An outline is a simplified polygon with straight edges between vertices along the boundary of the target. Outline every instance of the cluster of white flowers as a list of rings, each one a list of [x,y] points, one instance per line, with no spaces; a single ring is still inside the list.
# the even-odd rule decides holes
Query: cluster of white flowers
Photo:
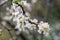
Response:
[[[29,30],[35,30],[35,28],[38,32],[38,33],[42,34],[41,33],[43,30],[43,34],[47,35],[45,34],[48,34],[49,30],[49,24],[45,22],[42,21],[40,22],[39,23],[37,19],[32,19],[30,18],[30,14],[27,12],[26,11],[24,15],[23,12],[23,11],[21,7],[14,3],[13,2],[13,6],[12,4],[10,11],[11,15],[11,20],[13,20],[13,23],[16,23],[15,29],[18,29],[18,31],[22,32],[20,31],[25,31],[27,27]],[[38,30],[37,28],[38,26]],[[26,3],[25,4],[26,6]],[[36,27],[36,25],[37,25],[37,26]]]
[[[38,31],[40,34],[42,30],[43,32],[43,34],[48,35],[50,33],[48,33],[50,29],[49,26],[50,25],[46,22],[41,21],[38,25],[39,30]]]
[[[27,3],[27,1],[26,1],[22,0],[24,1],[18,2],[18,3],[25,6],[30,12],[31,10],[31,3]]]
[[[24,30],[25,32],[25,28],[23,27],[25,27],[32,30],[33,29],[37,29],[33,26],[37,26],[34,24],[32,24],[27,21],[31,18],[28,16],[30,16],[27,11],[25,14],[26,15],[23,15],[23,11],[21,11],[21,8],[15,4],[13,3],[12,7],[10,11],[12,14],[13,18],[13,22],[16,22],[15,30],[16,29],[20,30],[18,31]],[[36,24],[38,22],[36,21],[38,20],[34,19],[30,21],[34,22],[34,20]],[[17,7],[16,8],[16,6],[17,6]],[[19,9],[20,9],[20,10],[19,11]],[[14,11],[13,12],[13,10],[14,10]]]

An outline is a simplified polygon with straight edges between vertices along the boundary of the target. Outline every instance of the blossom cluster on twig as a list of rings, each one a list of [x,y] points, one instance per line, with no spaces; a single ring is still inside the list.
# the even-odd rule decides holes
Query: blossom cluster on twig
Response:
[[[49,24],[47,22],[39,21],[36,19],[32,19],[30,18],[30,14],[29,13],[24,11],[24,7],[23,9],[22,5],[19,5],[22,3],[12,3],[10,11],[11,17],[10,15],[9,20],[12,20],[15,25],[15,28],[13,29],[18,29],[19,32],[24,31],[28,30],[26,29],[33,30],[38,30],[36,31],[40,34],[41,34],[42,30],[44,35],[50,34],[49,33],[49,29],[50,31]],[[24,6],[25,5],[27,6],[28,2],[27,4],[25,0],[25,3],[24,2],[24,1],[22,1]],[[5,17],[4,19],[6,19]]]

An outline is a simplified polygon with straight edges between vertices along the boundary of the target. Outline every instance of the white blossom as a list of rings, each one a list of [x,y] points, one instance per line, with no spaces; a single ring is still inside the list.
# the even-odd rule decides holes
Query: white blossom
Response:
[[[27,22],[25,26],[27,28],[31,30],[36,29],[36,25],[34,24],[30,24],[32,23]]]
[[[24,28],[27,28],[31,30],[36,30],[36,23],[38,27],[38,29],[37,31],[41,34],[42,30],[43,32],[43,34],[48,35],[50,33],[48,33],[50,29],[49,26],[50,25],[46,22],[40,21],[39,24],[37,19],[30,19],[30,14],[27,12],[26,11],[24,16],[23,11],[20,7],[21,6],[17,6],[19,5],[13,3],[12,7],[11,7],[10,11],[12,15],[10,17],[6,17],[6,19],[10,18],[8,19],[11,20],[15,23],[16,21],[15,29],[18,29],[19,32],[17,33],[18,35],[21,31],[25,31],[26,29]],[[21,1],[20,5],[22,2],[24,6],[25,5],[27,8],[27,9],[31,9],[31,4],[26,2],[27,1]],[[29,20],[32,22],[31,24],[29,21]],[[32,0],[32,1],[36,2],[33,0]],[[1,22],[3,23],[5,22]],[[35,24],[34,25],[34,23],[35,23]],[[4,25],[5,25],[6,24],[4,24]]]
[[[36,29],[36,25],[35,24],[31,24],[31,30]]]
[[[15,25],[15,29],[18,29],[18,31],[21,31],[21,27],[20,29],[21,24],[20,23],[17,23],[16,27]]]
[[[27,22],[25,26],[26,28],[30,28],[31,27],[31,23]]]
[[[29,17],[30,17],[30,16],[29,12],[26,12],[25,15]]]
[[[15,6],[19,6],[17,4],[13,3],[12,4],[14,5],[11,5],[11,8],[14,9],[17,7]]]
[[[7,21],[11,20],[13,16],[6,16],[2,18],[4,19],[2,20],[7,20]]]
[[[37,19],[33,19],[33,21],[31,18],[31,22],[33,22],[37,24],[38,22],[38,20]]]
[[[31,0],[32,3],[36,3],[38,1],[36,0]]]
[[[31,11],[31,4],[29,3],[26,2],[28,1],[24,1],[23,5],[26,6],[27,9]]]
[[[45,22],[45,24],[42,20],[38,25],[39,29],[38,31],[40,34],[43,30],[44,34],[48,34],[49,30],[49,24]]]

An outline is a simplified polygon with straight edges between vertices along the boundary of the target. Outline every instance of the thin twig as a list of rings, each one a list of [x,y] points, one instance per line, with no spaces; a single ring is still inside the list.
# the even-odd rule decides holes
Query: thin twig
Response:
[[[25,15],[25,11],[22,5],[18,3],[15,3],[22,8],[23,14],[24,15]]]
[[[23,15],[27,16],[25,14],[25,11],[22,5],[18,3],[15,3],[22,8],[23,14]],[[37,26],[39,25],[33,22],[31,22],[28,18],[29,23],[34,24],[35,24],[37,29],[39,28]]]
[[[1,24],[9,33],[11,38],[13,39],[11,40],[14,40],[12,35],[10,31],[12,30],[8,28],[2,24]]]

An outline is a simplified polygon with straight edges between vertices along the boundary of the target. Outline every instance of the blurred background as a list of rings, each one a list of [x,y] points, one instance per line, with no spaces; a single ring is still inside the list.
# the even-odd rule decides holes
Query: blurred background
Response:
[[[51,28],[50,35],[47,37],[43,39],[46,40],[60,40],[60,0],[25,0],[30,4],[26,7],[27,6],[23,6],[25,10],[26,11],[30,13],[32,19],[35,18],[39,20],[39,21],[43,21],[41,20],[46,21],[50,24],[50,30]],[[7,11],[7,7],[9,7],[10,9],[11,5],[11,0],[0,0],[0,18],[0,22],[4,20],[1,19],[2,18],[7,15],[5,14],[10,12]],[[9,40],[10,39],[10,35],[8,31],[5,29],[4,30],[2,33],[2,35],[0,35],[0,40]],[[15,31],[13,30],[11,30],[13,36],[15,36]],[[1,30],[2,26],[0,23],[0,28]],[[10,27],[10,26],[7,22],[8,27]],[[22,40],[21,37],[20,40]],[[34,40],[32,39],[30,39],[30,40]],[[21,0],[17,0],[19,1]],[[29,36],[31,36],[30,34]],[[28,39],[28,40],[29,40],[29,39]]]

